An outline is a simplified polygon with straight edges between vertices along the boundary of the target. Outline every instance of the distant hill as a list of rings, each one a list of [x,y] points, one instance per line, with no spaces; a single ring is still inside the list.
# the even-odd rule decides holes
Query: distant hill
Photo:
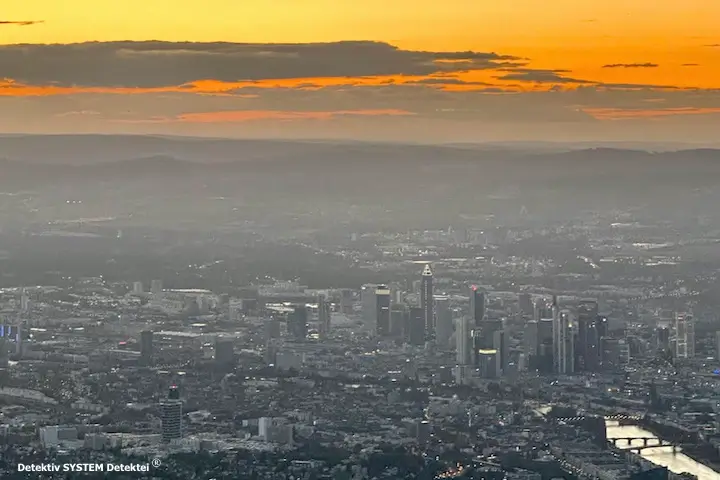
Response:
[[[391,160],[440,161],[458,161],[482,159],[499,160],[540,154],[549,159],[558,154],[560,160],[567,158],[592,160],[601,157],[606,160],[635,158],[640,159],[652,155],[636,149],[610,147],[594,148],[579,148],[582,144],[557,144],[550,142],[426,145],[414,144],[329,141],[299,141],[224,139],[158,136],[122,135],[14,135],[0,137],[0,157],[13,161],[45,164],[82,165],[130,161],[137,165],[146,161],[158,166],[168,158],[205,163],[265,160],[278,161],[304,159],[341,161],[384,161]],[[718,150],[708,149],[687,149],[681,151],[668,151],[661,153],[669,158],[676,156],[686,158],[716,158]]]
[[[80,183],[172,178],[180,184],[200,180],[209,184],[233,180],[247,190],[285,188],[332,190],[339,196],[355,188],[361,196],[392,189],[432,188],[442,190],[450,197],[463,188],[469,193],[506,186],[515,189],[564,188],[603,192],[610,187],[628,191],[635,189],[669,187],[682,184],[685,189],[713,185],[720,179],[720,149],[695,149],[661,152],[605,147],[562,151],[528,150],[526,143],[521,149],[470,147],[466,145],[429,145],[386,143],[203,139],[178,137],[99,135],[56,135],[52,136],[0,136],[0,185],[4,188],[26,188],[63,182]]]

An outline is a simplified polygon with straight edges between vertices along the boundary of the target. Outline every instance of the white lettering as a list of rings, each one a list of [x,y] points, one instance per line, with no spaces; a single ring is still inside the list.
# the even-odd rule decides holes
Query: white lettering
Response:
[[[18,464],[17,467],[18,472],[61,472],[61,466],[54,464]]]
[[[109,463],[105,464],[87,463],[67,463],[63,464],[17,464],[17,472],[33,472],[37,473],[50,472],[65,472],[69,473],[98,472],[123,472],[127,473],[134,472],[150,472],[150,464],[115,464]]]
[[[85,463],[81,464],[63,464],[63,472],[104,472],[105,464],[100,464]]]

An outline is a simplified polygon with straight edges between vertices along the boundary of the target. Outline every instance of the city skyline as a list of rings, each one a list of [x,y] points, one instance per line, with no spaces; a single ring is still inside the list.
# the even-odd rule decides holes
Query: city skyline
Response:
[[[683,2],[586,3],[556,2],[552,6],[533,0],[498,5],[458,0],[446,4],[395,2],[390,6],[375,1],[359,5],[330,3],[324,0],[279,3],[210,1],[201,9],[160,0],[150,7],[134,0],[118,8],[98,9],[88,1],[73,0],[60,5],[45,1],[9,2],[0,13],[0,133],[127,133],[243,137],[426,141],[482,141],[547,140],[711,142],[720,117],[720,42],[712,21],[720,16],[720,5],[706,0]]]

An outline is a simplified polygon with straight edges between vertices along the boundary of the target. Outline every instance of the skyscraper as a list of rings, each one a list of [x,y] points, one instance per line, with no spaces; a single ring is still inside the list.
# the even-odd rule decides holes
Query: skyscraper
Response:
[[[472,330],[471,319],[467,316],[462,316],[457,320],[456,337],[456,361],[458,365],[470,365],[473,363],[472,354]]]
[[[318,317],[318,328],[321,338],[325,338],[329,335],[330,331],[331,314],[330,309],[330,302],[326,299],[325,295],[320,294],[322,295],[318,295],[317,305]]]
[[[518,304],[520,313],[522,317],[528,319],[533,317],[534,311],[534,306],[532,301],[532,297],[530,293],[518,293]]]
[[[541,318],[538,323],[537,346],[537,353],[535,359],[535,366],[541,374],[549,374],[554,372],[554,355],[553,346],[554,320],[551,318]]]
[[[670,349],[670,329],[667,325],[657,326],[656,333],[656,350],[666,351]]]
[[[477,286],[473,285],[470,290],[470,313],[474,326],[479,326],[481,322],[485,319],[486,311],[486,303],[485,292],[479,289]]]
[[[347,315],[353,312],[352,306],[353,300],[353,294],[352,290],[344,289],[340,291],[340,298],[339,302],[340,304],[339,308],[340,312]]]
[[[555,374],[565,375],[574,373],[574,345],[575,341],[572,322],[569,310],[560,311],[558,310],[553,319],[554,323],[554,362]]]
[[[496,378],[502,375],[505,365],[504,365],[506,353],[504,346],[505,340],[503,323],[502,320],[489,320],[485,319],[479,326],[475,326],[472,334],[473,340],[473,354],[475,359],[475,363],[479,370],[482,378]]]
[[[423,310],[425,338],[429,340],[433,339],[435,334],[434,302],[433,297],[433,274],[428,263],[426,264],[421,275],[420,302],[420,306]]]
[[[599,370],[601,362],[600,333],[598,309],[598,305],[596,301],[592,300],[584,300],[579,303],[577,311],[578,313],[578,332],[576,350],[575,354],[577,359],[576,366],[579,371],[594,372]]]
[[[7,346],[6,339],[4,336],[0,336],[0,368],[7,368],[9,363],[9,354]]]
[[[304,305],[295,305],[293,311],[288,316],[288,333],[296,340],[303,340],[307,338],[308,328],[308,317],[307,306],[303,304]]]
[[[538,321],[532,320],[525,324],[523,335],[523,352],[527,360],[533,359],[537,355],[538,345]]]
[[[424,328],[425,312],[423,308],[419,307],[410,307],[408,311],[405,332],[405,336],[406,340],[410,345],[421,346],[425,344]]]
[[[405,305],[401,304],[394,304],[391,306],[390,317],[390,336],[394,338],[399,339],[403,337],[404,333],[405,326],[405,322],[407,314]]]
[[[391,294],[389,288],[383,284],[377,287],[375,294],[375,306],[376,310],[375,317],[376,321],[375,328],[375,333],[380,337],[384,338],[390,336],[390,314]]]
[[[361,305],[363,322],[367,328],[368,327],[375,329],[377,324],[377,306],[375,297],[378,286],[377,284],[366,284],[361,287]]]
[[[452,335],[453,329],[452,320],[452,312],[450,308],[450,301],[448,296],[434,296],[435,310],[435,340],[438,346],[442,348],[447,348],[449,340]]]
[[[539,298],[534,301],[533,306],[533,319],[538,320],[549,318],[552,316],[551,311],[550,304],[549,306],[546,298]]]
[[[459,384],[465,384],[472,369],[473,360],[472,351],[472,319],[468,316],[462,316],[457,320],[457,324],[455,336],[456,340],[456,382]]]
[[[167,398],[161,402],[162,439],[165,443],[174,440],[182,438],[182,402],[180,399],[179,391],[177,386],[172,386],[169,390]]]
[[[691,314],[678,312],[675,316],[675,338],[676,336],[675,348],[676,358],[682,359],[693,358],[695,355],[695,343],[694,320]]]

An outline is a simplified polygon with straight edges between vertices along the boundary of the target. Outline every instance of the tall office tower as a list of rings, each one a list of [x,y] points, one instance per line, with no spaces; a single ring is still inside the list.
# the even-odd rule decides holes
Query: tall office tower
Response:
[[[321,338],[325,338],[330,334],[331,319],[330,302],[326,299],[325,295],[320,294],[318,297],[317,303],[318,319],[319,331]]]
[[[486,293],[473,284],[470,290],[470,313],[474,326],[478,326],[485,320],[486,314]]]
[[[416,346],[421,346],[425,344],[425,339],[424,330],[425,322],[424,309],[421,307],[410,307],[407,314],[404,332],[405,339],[408,344]]]
[[[554,372],[553,340],[554,326],[554,322],[552,318],[541,318],[538,324],[538,331],[537,340],[538,338],[537,354],[535,360],[535,368],[541,373],[546,374],[550,374]]]
[[[353,313],[353,290],[343,289],[340,293],[340,312],[343,314],[348,315]]]
[[[146,365],[151,365],[153,361],[154,354],[153,337],[153,331],[146,330],[141,332],[140,344],[141,348],[141,358],[142,362]]]
[[[9,355],[6,337],[0,336],[0,368],[7,368],[9,364]]]
[[[576,350],[575,354],[577,359],[576,364],[577,371],[594,372],[599,371],[601,362],[600,335],[598,308],[597,302],[593,300],[583,300],[578,305],[577,314],[578,332]]]
[[[304,305],[295,305],[293,312],[289,313],[287,321],[288,325],[288,333],[296,340],[303,340],[307,338],[308,328],[308,317],[307,306],[303,304]]]
[[[361,287],[361,305],[363,322],[365,326],[375,329],[377,323],[377,319],[376,315],[377,313],[376,290],[380,287],[376,284],[366,284]]]
[[[715,342],[716,346],[715,357],[716,361],[720,359],[720,331],[716,331],[716,337]]]
[[[182,402],[180,399],[179,391],[177,386],[172,386],[169,390],[167,398],[161,402],[162,439],[165,443],[182,438]]]
[[[568,311],[559,311],[554,319],[554,360],[555,374],[565,375],[574,373],[574,345],[575,341],[571,316]]]
[[[538,348],[538,326],[539,322],[535,320],[530,320],[525,325],[523,335],[523,353],[525,354],[525,358],[528,362],[536,357]]]
[[[423,310],[424,314],[424,323],[425,337],[428,341],[434,339],[435,329],[434,307],[433,294],[433,274],[428,263],[426,264],[421,275],[420,298],[420,306]]]
[[[532,297],[530,293],[518,293],[518,304],[520,313],[522,317],[528,319],[533,318],[534,312],[534,306],[532,301]]]
[[[163,293],[163,284],[162,280],[158,279],[154,279],[156,280],[151,280],[151,293],[154,295],[159,295]]]
[[[604,343],[606,339],[609,339],[609,322],[608,317],[603,315],[599,315],[597,322],[598,335],[599,353],[599,358],[600,366],[602,367],[605,360],[604,355]]]
[[[502,375],[505,366],[506,354],[506,348],[504,348],[505,338],[502,320],[486,320],[479,325],[475,327],[472,334],[473,338],[473,354],[475,359],[475,363],[479,370],[481,378],[496,378]]]
[[[560,369],[559,365],[560,363],[560,352],[561,348],[560,341],[560,337],[562,329],[560,322],[560,313],[558,301],[558,297],[553,294],[551,305],[551,316],[553,320],[553,372],[558,373]]]
[[[375,292],[375,304],[376,312],[375,317],[376,321],[375,328],[375,332],[380,338],[390,337],[390,317],[391,295],[389,288],[385,285],[379,285]]]
[[[13,327],[12,326],[10,333],[11,333],[10,338],[15,343],[14,348],[14,354],[18,357],[22,357],[23,353],[23,324],[19,324]]]
[[[693,318],[691,314],[678,312],[675,316],[675,350],[676,358],[685,359],[694,357],[695,353],[695,345],[694,322]]]
[[[670,329],[668,325],[663,325],[657,327],[655,335],[656,339],[656,350],[666,351],[670,349]]]
[[[400,304],[394,304],[391,306],[390,317],[390,336],[396,339],[402,339],[405,326],[405,321],[407,313],[404,305]]]
[[[551,306],[548,302],[546,298],[539,298],[534,301],[533,306],[533,319],[540,321],[542,319],[552,318]]]
[[[687,343],[688,355],[690,359],[695,357],[696,342],[695,337],[695,323],[694,318],[692,314],[688,314],[686,318],[687,336]]]
[[[473,365],[472,346],[472,333],[473,327],[471,318],[467,316],[463,316],[457,319],[456,338],[456,363],[459,365]]]
[[[222,369],[228,369],[233,367],[235,362],[234,347],[232,339],[228,338],[222,338],[218,337],[215,341],[215,367]]]
[[[473,348],[473,340],[472,336],[473,322],[472,318],[468,316],[463,316],[457,319],[457,325],[455,334],[456,344],[456,383],[461,384],[466,384],[470,377],[473,369],[473,365],[474,361],[472,352]]]
[[[498,378],[503,374],[503,357],[502,352],[505,338],[503,330],[474,330],[473,336],[475,364],[479,373],[479,377],[487,379]]]
[[[447,348],[449,340],[453,332],[453,323],[452,312],[450,308],[450,301],[448,296],[434,296],[435,310],[435,340],[437,345],[442,348]]]
[[[32,303],[30,298],[26,290],[23,287],[21,294],[21,309],[23,312],[27,312],[31,310],[32,308]]]

